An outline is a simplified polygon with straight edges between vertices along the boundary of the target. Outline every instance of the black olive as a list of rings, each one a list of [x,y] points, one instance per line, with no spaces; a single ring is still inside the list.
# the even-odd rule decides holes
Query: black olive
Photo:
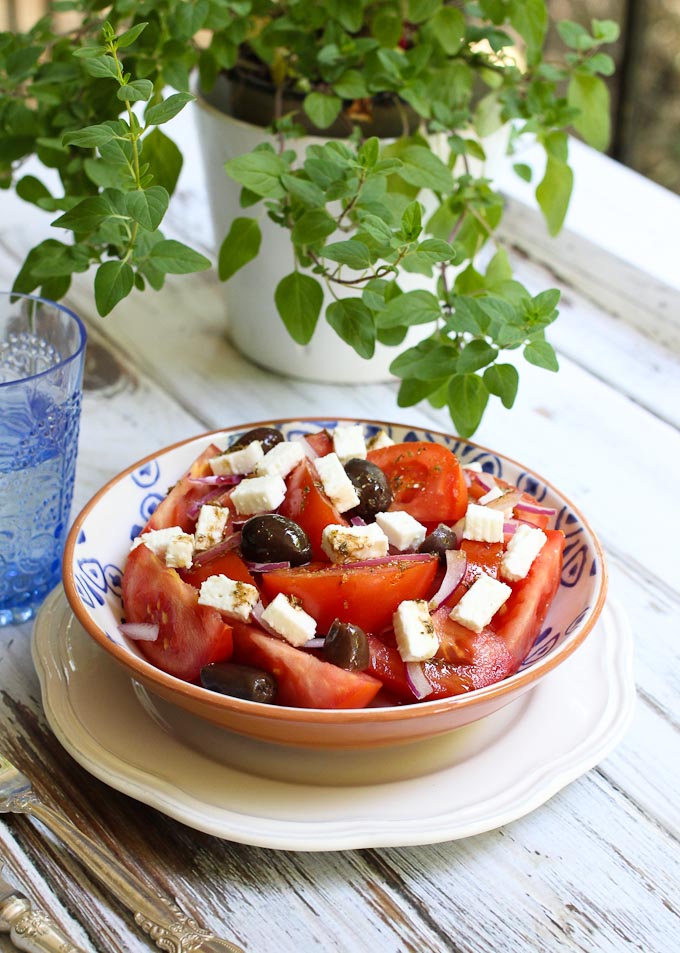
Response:
[[[447,550],[456,549],[458,540],[454,531],[446,525],[441,523],[427,536],[421,544],[418,550],[419,553],[430,553],[438,556],[439,560],[442,564],[446,564],[446,558],[445,554]]]
[[[258,563],[278,562],[287,561],[294,567],[310,562],[312,558],[312,548],[306,533],[295,521],[278,514],[263,514],[251,517],[242,527],[241,542],[241,553],[244,559]]]
[[[244,665],[226,662],[218,662],[204,666],[200,672],[200,679],[202,686],[206,689],[242,699],[266,703],[272,702],[276,694],[277,688],[276,679],[270,674],[260,669]]]
[[[368,521],[372,521],[377,513],[386,511],[392,502],[393,496],[388,480],[382,470],[376,465],[367,460],[356,458],[350,460],[343,466],[359,497],[360,504],[344,515],[351,517],[356,516]]]
[[[283,442],[283,436],[280,431],[274,428],[264,427],[259,427],[251,430],[239,437],[233,444],[228,447],[229,451],[243,449],[253,442],[258,441],[262,444],[262,448],[265,453],[267,452],[279,443]]]
[[[363,629],[351,623],[335,619],[331,625],[324,641],[323,653],[325,660],[339,667],[349,671],[364,670],[369,666],[369,649],[367,636]]]

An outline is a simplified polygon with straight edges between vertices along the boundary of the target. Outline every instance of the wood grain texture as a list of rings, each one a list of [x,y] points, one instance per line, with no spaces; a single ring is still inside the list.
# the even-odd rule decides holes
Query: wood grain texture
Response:
[[[310,853],[267,850],[224,841],[194,830],[106,786],[83,770],[60,746],[46,722],[29,650],[30,626],[0,630],[0,747],[33,777],[36,788],[134,870],[180,898],[185,907],[253,953],[526,953],[538,950],[547,953],[671,953],[680,948],[680,816],[680,671],[677,483],[680,463],[678,354],[599,307],[569,283],[563,287],[563,315],[551,334],[563,366],[556,377],[525,365],[516,409],[492,408],[477,441],[526,462],[565,491],[586,512],[607,550],[612,596],[624,604],[634,632],[638,698],[634,721],[623,742],[597,766],[535,812],[501,829],[460,841],[413,848]],[[397,409],[395,383],[345,387],[291,381],[253,367],[228,344],[222,290],[211,276],[171,279],[162,293],[135,297],[104,322],[95,316],[89,279],[78,280],[68,301],[87,318],[90,334],[75,509],[122,468],[157,448],[207,429],[280,416],[341,414],[396,419],[450,431],[448,416],[427,407]],[[82,946],[96,953],[142,953],[152,948],[121,909],[44,830],[23,817],[0,821],[0,848],[12,874]],[[8,286],[23,253],[42,236],[43,216],[3,194],[0,221],[0,284]],[[180,207],[171,224],[174,234],[211,249],[200,172],[195,164],[181,180]],[[521,279],[538,290],[561,272],[534,262],[520,245],[512,251]],[[0,934],[0,951],[10,951],[8,938]]]

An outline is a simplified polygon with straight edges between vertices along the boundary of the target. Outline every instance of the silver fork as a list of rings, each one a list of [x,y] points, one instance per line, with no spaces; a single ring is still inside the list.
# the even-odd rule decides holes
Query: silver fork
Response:
[[[41,801],[33,791],[30,780],[4,757],[0,754],[0,813],[26,814],[39,820],[55,834],[72,852],[87,870],[97,878],[134,916],[135,923],[153,940],[158,948],[169,953],[187,953],[197,951],[204,953],[244,953],[243,949],[230,941],[220,938],[201,926],[174,901],[135,876],[98,844],[82,832],[63,815]]]

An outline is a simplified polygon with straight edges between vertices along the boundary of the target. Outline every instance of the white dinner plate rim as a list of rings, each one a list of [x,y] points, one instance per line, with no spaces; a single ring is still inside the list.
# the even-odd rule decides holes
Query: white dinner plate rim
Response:
[[[501,794],[477,790],[471,804],[421,817],[414,814],[412,805],[422,798],[435,780],[460,786],[456,764],[420,778],[342,788],[347,798],[365,801],[367,791],[373,800],[365,817],[306,818],[298,820],[276,816],[276,797],[285,793],[310,800],[319,787],[257,778],[258,787],[272,798],[269,811],[257,813],[238,801],[238,785],[225,784],[222,804],[209,803],[201,792],[201,767],[225,772],[225,777],[244,779],[246,773],[213,762],[178,739],[169,737],[143,710],[131,689],[120,702],[137,704],[148,729],[157,732],[157,743],[174,749],[192,769],[183,773],[181,786],[171,772],[156,772],[127,762],[123,753],[125,737],[103,744],[96,724],[84,725],[79,716],[71,682],[78,665],[79,644],[86,645],[89,638],[72,613],[60,586],[45,601],[33,629],[33,657],[41,688],[46,718],[59,741],[81,766],[108,785],[189,826],[215,836],[258,847],[304,851],[319,851],[424,845],[459,839],[495,829],[530,813],[602,760],[622,739],[632,719],[635,694],[632,663],[632,636],[623,609],[609,597],[597,626],[576,653],[528,694],[535,704],[547,704],[547,692],[564,707],[568,707],[565,690],[558,692],[565,668],[600,664],[604,676],[600,698],[587,698],[590,707],[587,733],[566,750],[536,751],[528,744],[517,746],[530,760]],[[499,743],[507,748],[515,734],[528,728],[521,715],[505,735],[481,754],[492,761],[497,756]],[[403,814],[394,820],[383,815],[381,805],[386,794],[394,798]],[[126,679],[115,662],[96,646],[106,663],[106,670]]]

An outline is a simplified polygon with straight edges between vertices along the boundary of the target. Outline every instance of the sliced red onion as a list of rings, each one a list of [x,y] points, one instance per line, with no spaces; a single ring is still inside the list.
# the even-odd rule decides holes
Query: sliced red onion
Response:
[[[430,553],[398,553],[400,554],[390,555],[383,557],[378,557],[352,562],[341,564],[346,568],[362,568],[385,565],[397,562],[420,562],[431,561],[433,557]]]
[[[491,509],[498,509],[509,515],[522,497],[522,492],[518,490],[514,490],[510,489],[500,497],[485,504],[486,508]]]
[[[234,485],[239,483],[243,479],[243,475],[231,474],[218,474],[214,475],[201,477],[189,477],[189,482],[198,485],[218,486],[229,485]]]
[[[265,609],[264,605],[260,599],[255,605],[252,610],[252,617],[257,623],[267,634],[280,639],[281,637],[277,631],[262,618]]]
[[[514,534],[517,528],[518,521],[514,520],[509,520],[504,522],[503,527],[503,533],[506,535],[510,535]]]
[[[121,623],[118,627],[119,631],[125,636],[134,640],[143,641],[154,641],[158,638],[159,632],[159,623],[148,623],[140,622],[138,623]]]
[[[488,492],[492,489],[497,486],[495,478],[490,474],[484,471],[474,472],[473,476],[473,480]]]
[[[526,512],[535,514],[552,516],[556,515],[557,510],[555,508],[543,506],[537,503],[530,503],[526,501],[520,501],[515,505],[515,509]]]
[[[353,516],[350,521],[352,526],[365,526],[367,525],[365,521],[362,517],[358,516]]]
[[[203,505],[208,503],[221,497],[223,494],[222,488],[218,488],[216,489],[212,489],[207,493],[201,497],[191,502],[187,507],[186,513],[189,519],[193,519],[197,517]]]
[[[302,645],[301,648],[306,649],[320,649],[324,647],[325,642],[325,638],[320,637],[318,638],[312,638],[307,642]]]
[[[234,549],[240,544],[241,538],[241,532],[236,532],[224,539],[219,543],[205,550],[196,553],[193,560],[194,566],[198,566],[203,565]]]
[[[289,561],[269,562],[252,562],[246,561],[247,568],[252,572],[263,573],[272,571],[290,569],[291,565]]]
[[[291,442],[300,443],[304,453],[307,458],[312,461],[318,458],[319,455],[316,451],[304,436],[297,436],[291,439]]]
[[[406,679],[414,695],[418,700],[422,700],[432,693],[433,689],[427,678],[420,662],[406,662]]]
[[[445,552],[446,564],[446,570],[440,586],[438,590],[430,601],[430,608],[434,610],[438,609],[458,586],[465,573],[467,562],[467,557],[465,552],[461,550],[448,550]]]

